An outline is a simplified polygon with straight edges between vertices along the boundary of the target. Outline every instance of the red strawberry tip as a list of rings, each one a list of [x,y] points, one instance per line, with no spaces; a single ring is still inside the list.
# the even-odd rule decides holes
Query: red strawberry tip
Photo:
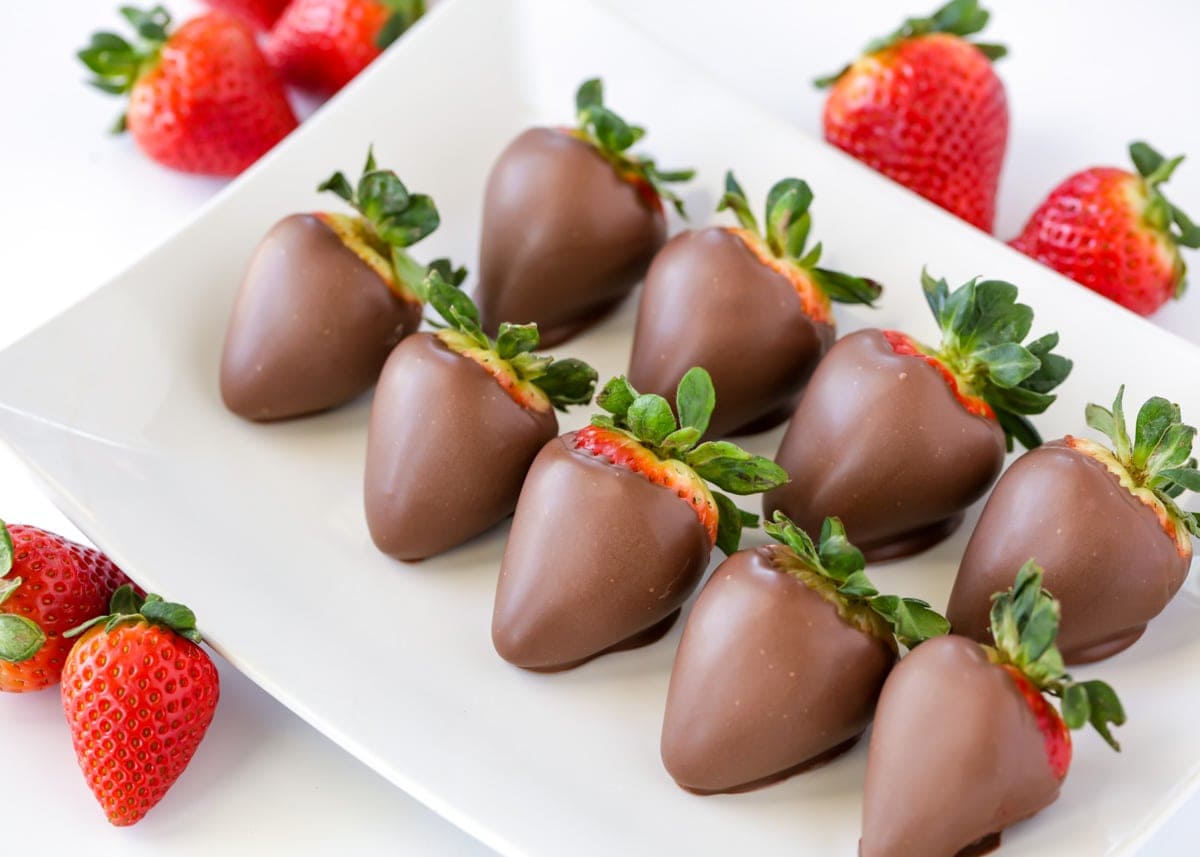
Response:
[[[540,343],[540,334],[536,323],[521,324],[501,323],[495,341],[482,330],[478,309],[470,297],[445,279],[442,266],[431,265],[421,289],[421,295],[441,318],[442,323],[430,318],[431,323],[443,329],[437,334],[448,347],[472,359],[492,375],[519,405],[540,409],[554,408],[565,412],[570,405],[586,404],[591,401],[598,378],[596,370],[588,364],[575,358],[555,360],[552,356],[533,353]]]
[[[1032,558],[1022,566],[1011,589],[994,595],[990,619],[994,647],[984,647],[992,663],[1019,673],[1041,694],[1047,694],[1059,698],[1064,724],[1071,729],[1078,729],[1089,722],[1114,750],[1120,751],[1119,744],[1111,733],[1110,724],[1119,726],[1126,722],[1125,712],[1114,690],[1105,682],[1097,680],[1077,682],[1065,671],[1062,656],[1055,644],[1058,632],[1061,612],[1059,602],[1042,587],[1043,570]],[[1047,750],[1053,751],[1050,731],[1042,729],[1047,736]],[[1044,719],[1044,711],[1034,709],[1040,724]],[[1055,765],[1055,753],[1050,752],[1050,762]]]
[[[761,261],[788,279],[797,290],[807,315],[817,321],[833,324],[831,301],[872,306],[882,293],[882,288],[876,281],[819,267],[822,250],[820,241],[810,249],[806,248],[811,222],[810,208],[814,195],[806,181],[796,178],[785,178],[775,183],[767,194],[765,215],[766,231],[761,230],[744,191],[730,169],[725,176],[725,191],[718,203],[716,211],[732,210],[741,226],[732,230]]]
[[[727,441],[699,442],[708,427],[716,401],[711,375],[701,367],[691,367],[678,384],[674,411],[665,397],[654,394],[640,394],[623,375],[612,378],[596,397],[596,403],[608,413],[594,416],[591,425],[620,434],[662,461],[682,465],[684,478],[693,476],[702,488],[705,480],[732,494],[745,495],[761,493],[788,482],[787,472],[770,460],[750,453]],[[739,510],[730,498],[715,490],[712,497],[718,512],[714,544],[727,554],[737,551],[743,526],[757,526],[757,517]],[[700,522],[708,526],[703,514]]]
[[[954,377],[956,394],[980,400],[991,410],[1005,435],[1007,448],[1012,451],[1014,439],[1030,450],[1041,444],[1041,436],[1026,415],[1043,413],[1057,398],[1052,392],[1071,372],[1072,361],[1054,352],[1060,338],[1054,332],[1022,345],[1034,321],[1031,307],[1017,302],[1018,287],[1004,281],[973,278],[952,292],[944,279],[935,279],[923,270],[922,283],[926,300],[943,334],[939,349],[919,348],[937,359]]]
[[[376,46],[382,49],[386,48],[402,35],[426,13],[426,0],[383,0],[383,4],[392,12],[377,34],[375,40]]]
[[[143,621],[169,630],[194,643],[202,643],[202,637],[196,626],[196,615],[187,607],[181,604],[166,601],[156,593],[141,597],[132,585],[126,583],[113,592],[110,602],[109,613],[94,618],[63,633],[65,638],[75,638],[94,626],[104,623],[104,632],[110,632],[122,623]]]
[[[883,640],[896,651],[898,644],[911,649],[928,639],[949,633],[950,623],[924,600],[880,594],[865,573],[866,561],[861,551],[848,540],[841,520],[836,517],[826,517],[817,541],[780,511],[776,511],[772,521],[764,524],[765,533],[787,548],[792,560],[787,570],[836,607],[841,616],[865,632]]]
[[[657,200],[656,210],[662,211],[662,199],[669,201],[681,217],[687,217],[683,201],[668,185],[688,181],[696,175],[693,169],[661,170],[654,160],[644,155],[633,155],[627,151],[646,134],[643,127],[631,125],[604,105],[603,85],[600,79],[594,78],[582,83],[576,94],[577,127],[568,133],[592,146],[611,164],[621,178],[633,185],[644,198],[648,188]]]
[[[906,19],[900,27],[889,35],[876,39],[869,43],[863,52],[864,56],[882,52],[908,39],[939,33],[965,38],[983,30],[991,17],[989,11],[980,7],[978,0],[951,0],[927,17],[915,17]],[[1002,58],[1008,53],[1005,46],[993,43],[970,42],[992,62]],[[851,69],[852,62],[833,74],[817,78],[813,84],[819,88],[830,87]]]

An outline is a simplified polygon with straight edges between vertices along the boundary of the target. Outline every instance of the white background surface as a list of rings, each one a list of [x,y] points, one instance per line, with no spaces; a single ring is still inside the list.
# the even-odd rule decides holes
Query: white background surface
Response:
[[[477,854],[486,852],[353,760],[228,668],[223,671],[224,699],[212,732],[185,777],[147,821],[128,832],[108,829],[77,772],[54,693],[0,698],[0,726],[8,751],[0,791],[6,819],[29,821],[30,839],[5,842],[45,847],[52,853],[86,845],[95,853],[250,853],[284,841],[296,853],[324,853],[338,846],[352,853]],[[0,346],[10,342],[107,279],[182,225],[223,182],[173,175],[144,160],[128,140],[103,136],[119,105],[79,84],[82,71],[70,57],[93,27],[115,24],[110,5],[89,0],[63,0],[55,4],[4,4],[0,21],[9,37],[0,68],[11,89],[0,144],[7,170],[5,205],[0,207]],[[1145,3],[1135,14],[1126,3],[1096,2],[1084,4],[997,0],[988,39],[1007,42],[1014,53],[998,67],[1009,91],[1012,128],[1000,202],[998,233],[1012,236],[1046,190],[1071,171],[1097,162],[1124,165],[1127,141],[1142,136],[1169,154],[1191,150],[1197,161],[1183,165],[1168,189],[1173,201],[1200,216],[1200,119],[1187,101],[1200,64],[1189,38],[1200,32],[1200,8],[1183,2]],[[748,0],[735,4],[713,0],[604,0],[710,70],[716,77],[817,134],[821,100],[808,81],[854,55],[864,42],[922,7],[880,0],[850,4]],[[6,452],[0,452],[0,516],[72,532]],[[1192,801],[1144,852],[1153,855],[1191,855],[1200,828],[1200,801]],[[1199,289],[1161,315],[1162,322],[1200,343]]]

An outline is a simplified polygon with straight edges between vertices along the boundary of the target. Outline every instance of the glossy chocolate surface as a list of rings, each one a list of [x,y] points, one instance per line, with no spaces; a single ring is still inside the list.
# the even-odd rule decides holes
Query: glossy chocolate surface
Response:
[[[806,531],[818,533],[825,516],[840,516],[851,539],[871,561],[913,554],[948,536],[958,524],[962,511],[984,493],[1000,473],[1005,451],[1004,435],[997,422],[967,413],[941,375],[920,358],[896,354],[880,330],[868,329],[845,336],[833,346],[814,372],[775,458],[788,472],[792,481],[764,495],[765,515],[781,510]]]
[[[377,386],[368,434],[364,498],[370,535],[381,551],[401,560],[420,560],[458,545],[498,523],[514,511],[524,477],[541,447],[558,433],[554,411],[537,412],[521,406],[476,362],[450,350],[433,334],[417,333],[400,342],[386,363]]]
[[[267,421],[299,416],[332,408],[362,394],[374,384],[393,346],[420,324],[421,306],[398,298],[378,274],[314,215],[298,214],[284,218],[267,233],[254,253],[241,285],[227,333],[220,371],[221,396],[229,410],[249,419]]]
[[[841,618],[833,604],[777,565],[776,557],[787,550],[780,545],[739,551],[717,567],[699,596],[685,627],[671,679],[661,741],[662,760],[680,786],[702,793],[744,790],[747,785],[766,784],[852,742],[869,724],[880,691],[897,655],[886,643],[855,628]]]
[[[524,668],[548,670],[574,666],[657,625],[678,610],[700,580],[712,549],[707,534],[690,505],[669,489],[573,447],[573,432],[550,440],[535,459],[521,493],[499,575],[492,630],[496,650],[505,660]]]
[[[991,594],[1010,587],[1020,566],[1033,557],[1045,570],[1043,586],[1061,602],[1062,615],[1058,645],[1068,663],[1083,663],[1107,657],[1133,643],[1176,593],[1187,575],[1191,557],[1180,557],[1173,539],[1165,532],[1153,510],[1136,498],[1098,461],[1055,440],[1020,457],[1001,478],[990,497],[964,554],[949,603],[948,617],[957,633],[990,643],[989,618]]]
[[[1035,718],[1009,674],[988,662],[978,644],[963,637],[947,636],[926,641],[900,661],[887,680],[878,704],[869,748],[863,810],[860,857],[953,857],[967,846],[1039,811],[1057,799],[1060,784],[1048,762],[1044,740]]]
[[[764,430],[786,419],[794,408],[801,389],[834,338],[833,326],[812,321],[804,312],[796,289],[785,277],[761,262],[739,237],[724,228],[712,227],[678,234],[661,249],[650,266],[641,298],[629,372],[630,383],[642,393],[658,393],[673,402],[680,378],[693,366],[703,366],[712,375],[717,401],[708,432],[709,437]]]
[[[645,201],[633,185],[619,177],[611,164],[591,146],[560,130],[534,127],[520,134],[501,154],[490,175],[485,193],[478,285],[475,295],[485,329],[493,333],[501,322],[539,323],[543,348],[560,343],[611,309],[634,288],[667,235],[665,215]]]

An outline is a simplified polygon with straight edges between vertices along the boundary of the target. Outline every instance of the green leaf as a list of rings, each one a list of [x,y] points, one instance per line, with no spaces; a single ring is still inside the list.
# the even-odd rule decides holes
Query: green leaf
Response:
[[[1015,387],[1036,371],[1042,363],[1016,341],[990,346],[976,353],[976,359],[985,365],[991,383],[1006,388]]]
[[[850,573],[838,587],[837,591],[848,598],[869,599],[879,594],[863,570],[858,570]]]
[[[354,189],[344,175],[339,171],[332,175],[330,178],[318,185],[317,190],[320,192],[331,191],[346,201],[352,204],[355,202],[355,193]]]
[[[740,546],[740,541],[743,524],[743,515],[731,498],[719,492],[712,492],[718,511],[718,525],[716,545],[727,556],[737,552]]]
[[[1090,708],[1090,702],[1086,688],[1081,684],[1072,683],[1066,686],[1062,695],[1061,705],[1063,720],[1069,729],[1079,729],[1089,721],[1091,713]]]
[[[699,441],[702,432],[691,426],[685,426],[673,432],[662,441],[661,446],[664,452],[675,457],[681,457]]]
[[[586,404],[591,400],[599,375],[592,366],[574,357],[553,361],[541,375],[533,379],[533,383],[543,390],[557,409],[564,410],[569,405]]]
[[[730,441],[708,441],[696,447],[688,453],[684,460],[688,465],[694,469],[707,463],[712,460],[720,458],[740,458],[748,461],[753,455]]]
[[[905,598],[889,595],[883,595],[870,598],[869,605],[873,610],[891,623],[893,632],[899,642],[910,650],[928,639],[949,633],[949,623],[942,615],[931,609],[927,603],[918,599]]]
[[[863,553],[848,541],[844,527],[840,519],[836,517],[828,517],[824,520],[819,540],[819,556],[821,563],[833,578],[840,581],[846,581],[852,575],[863,570],[866,564]]]
[[[771,538],[791,548],[798,556],[807,561],[818,571],[820,563],[816,545],[808,534],[788,518],[782,511],[776,510],[771,521],[764,524],[764,529]]]
[[[0,662],[19,663],[29,660],[40,651],[46,640],[46,635],[38,624],[25,616],[9,613],[0,613]]]
[[[794,259],[798,259],[804,255],[805,248],[811,227],[812,220],[810,212],[806,212],[794,220],[787,229],[785,255]],[[816,263],[815,259],[812,264]]]
[[[110,597],[109,608],[109,614],[132,615],[139,613],[143,605],[143,599],[138,596],[133,586],[126,583],[114,591]]]
[[[377,35],[375,41],[378,48],[385,49],[408,30],[412,25],[424,15],[426,8],[424,0],[386,0],[385,4],[392,12]]]
[[[676,420],[667,400],[655,394],[641,394],[629,405],[626,418],[630,431],[640,440],[656,446],[677,428]]]
[[[357,189],[357,205],[362,214],[373,223],[378,223],[384,218],[403,212],[411,203],[411,196],[402,181],[392,171],[376,170],[364,174],[359,181]]]
[[[1200,472],[1193,468],[1181,468],[1171,468],[1161,471],[1158,475],[1163,478],[1167,479],[1189,491],[1200,493]]]
[[[761,493],[779,486],[788,481],[787,473],[775,463],[761,456],[741,457],[717,457],[706,461],[700,466],[693,465],[689,455],[687,462],[700,476],[731,493],[741,495]]]
[[[824,268],[816,268],[811,271],[819,287],[832,301],[848,304],[862,304],[870,306],[879,298],[882,292],[882,286],[874,280],[850,275]]]
[[[682,378],[677,388],[676,401],[681,425],[696,428],[701,436],[707,430],[715,404],[715,391],[710,374],[702,367],[692,367]]]
[[[936,320],[941,324],[945,311],[945,306],[949,296],[949,288],[945,279],[935,279],[923,267],[921,275],[922,288],[927,302]]]
[[[576,95],[576,112],[582,113],[590,108],[603,105],[603,83],[598,77],[583,82],[578,89]]]
[[[1004,58],[1008,53],[1008,49],[1003,44],[975,42],[974,46],[990,60],[994,62]]]
[[[0,577],[0,606],[20,587],[23,582],[22,577],[8,578]]]
[[[193,612],[184,605],[162,601],[148,601],[142,607],[141,613],[147,620],[166,626],[179,633],[196,629],[196,618]]]
[[[440,217],[434,201],[429,196],[422,194],[412,194],[408,206],[401,211],[387,214],[375,225],[380,237],[390,244],[402,247],[412,246],[436,230],[440,224]]]
[[[429,263],[425,271],[425,276],[430,272],[436,272],[446,282],[456,287],[461,286],[467,275],[467,269],[462,266],[455,268],[449,258],[438,258]]]
[[[496,351],[502,359],[509,360],[519,354],[530,352],[537,348],[540,341],[537,323],[519,324],[513,324],[505,322],[500,325],[496,341]]]
[[[1164,163],[1166,159],[1157,151],[1147,143],[1140,141],[1136,141],[1129,146],[1129,154],[1139,174],[1143,177],[1148,177],[1155,173]]]
[[[1180,417],[1179,407],[1164,398],[1155,396],[1149,399],[1142,405],[1136,417],[1133,451],[1133,462],[1138,469],[1144,467],[1151,456],[1156,451],[1170,427],[1179,423]]]
[[[789,228],[795,221],[806,213],[813,200],[813,194],[807,183],[802,180],[794,178],[785,178],[774,185],[769,191],[766,203],[766,239],[771,250],[778,258],[786,255],[789,243]]]
[[[735,178],[732,171],[727,171],[725,179],[725,191],[718,203],[716,211],[720,212],[727,209],[732,210],[741,226],[757,235],[759,231],[758,223],[752,211],[746,194]]]
[[[1120,751],[1120,745],[1112,736],[1109,724],[1120,726],[1126,722],[1126,714],[1116,692],[1104,681],[1092,680],[1081,683],[1086,692],[1089,704],[1089,721],[1097,731],[1114,750]]]
[[[629,408],[638,396],[637,392],[628,382],[624,376],[614,376],[604,387],[596,398],[596,404],[613,415],[618,422],[625,422]]]
[[[465,333],[474,335],[480,333],[480,323],[478,310],[471,298],[459,289],[445,282],[436,271],[431,271],[425,282],[424,287],[430,305],[445,321],[450,326]]]
[[[4,577],[12,569],[15,552],[14,544],[6,523],[0,518],[0,578]]]

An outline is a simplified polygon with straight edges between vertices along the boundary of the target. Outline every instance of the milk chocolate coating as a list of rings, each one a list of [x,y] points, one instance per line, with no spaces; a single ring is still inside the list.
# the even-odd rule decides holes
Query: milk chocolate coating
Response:
[[[661,741],[662,759],[671,776],[683,787],[702,793],[743,790],[750,784],[767,784],[859,736],[870,722],[880,691],[897,655],[885,642],[851,626],[840,617],[834,605],[776,564],[782,545],[739,551],[717,567],[698,598],[684,630],[671,678]]]
[[[900,661],[884,685],[877,710],[868,753],[860,857],[952,857],[965,847],[1037,812],[1057,799],[1060,783],[1049,764],[1042,734],[1033,715],[1010,676],[1001,668],[989,663],[977,643],[954,635],[929,639]]]
[[[709,438],[769,428],[785,420],[794,408],[801,389],[834,338],[834,327],[808,318],[793,284],[759,260],[740,238],[723,228],[712,227],[678,234],[653,258],[641,297],[629,373],[630,383],[642,393],[658,393],[673,402],[678,382],[692,366],[704,366],[713,378],[717,402],[708,431]]]
[[[765,494],[763,507],[768,517],[780,509],[807,532],[819,532],[825,516],[840,516],[850,538],[870,560],[888,559],[920,551],[950,534],[960,521],[962,511],[985,492],[1001,471],[1005,452],[1004,434],[996,421],[967,413],[941,375],[920,358],[896,354],[879,330],[867,329],[843,337],[829,351],[812,376],[775,459],[787,471],[792,481]]]
[[[490,374],[471,359],[455,353],[432,334],[418,332],[399,343],[385,365],[375,395],[368,434],[364,498],[367,520],[372,539],[380,550],[400,560],[420,560],[456,546],[500,522],[514,510],[528,468],[543,445],[558,433],[554,411],[538,412],[519,405]]]
[[[477,298],[484,328],[493,333],[501,322],[538,322],[543,347],[550,347],[565,340],[620,302],[644,275],[649,262],[666,238],[665,215],[650,206],[596,149],[560,130],[534,127],[520,134],[503,152],[491,172],[485,193]]]
[[[392,348],[421,322],[421,306],[398,298],[378,274],[341,241],[334,232],[313,215],[297,214],[278,221],[260,242],[243,279],[227,333],[220,371],[220,388],[225,405],[236,414],[254,420],[277,420],[322,411],[348,401],[372,387]]]
[[[1020,457],[1002,477],[990,497],[964,554],[949,602],[948,615],[955,632],[990,644],[989,616],[991,594],[1009,588],[1020,566],[1033,557],[1045,570],[1043,586],[1061,602],[1062,617],[1057,643],[1067,663],[1084,663],[1108,657],[1132,644],[1143,632],[1148,621],[1159,614],[1183,584],[1191,559],[1179,556],[1174,539],[1167,535],[1153,511],[1128,491],[1100,462],[1055,440]]]
[[[705,569],[711,548],[707,533],[691,507],[668,488],[652,483],[641,475],[574,448],[574,432],[549,440],[535,459],[521,492],[499,575],[492,630],[495,649],[507,661],[521,667],[545,670],[574,666],[654,626],[673,614],[693,591]]]

